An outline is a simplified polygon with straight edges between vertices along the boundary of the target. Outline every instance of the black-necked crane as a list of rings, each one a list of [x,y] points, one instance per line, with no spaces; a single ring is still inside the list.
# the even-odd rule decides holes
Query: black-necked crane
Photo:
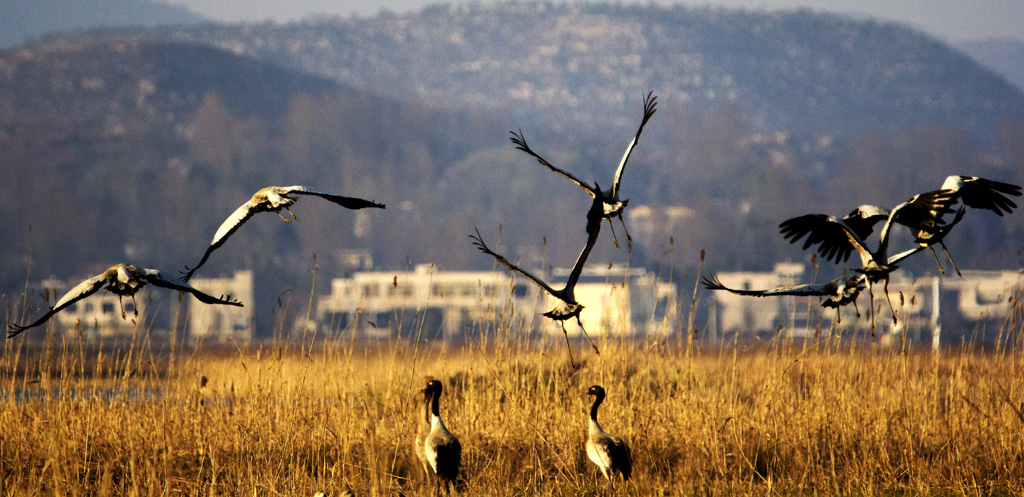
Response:
[[[586,230],[588,236],[586,244],[577,259],[564,286],[560,289],[556,290],[538,277],[510,262],[503,256],[491,250],[484,242],[478,230],[475,235],[470,235],[475,245],[483,252],[492,256],[509,270],[520,274],[531,280],[549,294],[561,301],[557,306],[543,315],[558,322],[561,326],[565,337],[570,356],[570,362],[575,368],[575,364],[564,323],[568,319],[575,318],[580,328],[588,338],[595,352],[599,354],[599,350],[590,338],[582,324],[579,316],[584,306],[576,301],[574,290],[582,273],[586,261],[598,238],[603,218],[601,197],[595,197],[588,212]]]
[[[10,323],[8,337],[12,337],[26,330],[42,324],[62,310],[104,288],[118,296],[120,300],[124,296],[131,296],[136,316],[138,312],[134,295],[147,284],[190,293],[203,303],[242,306],[241,302],[230,300],[230,297],[217,298],[202,292],[186,283],[163,276],[158,270],[144,268],[122,263],[113,266],[98,275],[81,282],[63,295],[51,309],[33,323],[24,326]],[[127,318],[122,304],[121,308],[122,318]]]
[[[853,270],[864,275],[869,293],[872,337],[875,332],[872,285],[883,281],[886,298],[896,323],[896,314],[888,294],[887,287],[890,273],[896,269],[898,262],[924,249],[926,245],[919,243],[917,247],[890,257],[887,253],[891,231],[898,219],[917,218],[912,222],[920,226],[931,225],[929,233],[938,233],[945,227],[945,232],[962,217],[962,210],[953,224],[943,226],[938,224],[940,214],[948,211],[952,196],[950,190],[937,190],[917,195],[893,208],[887,217],[880,232],[879,247],[873,251],[868,248],[861,234],[842,219],[822,214],[811,214],[789,219],[780,224],[780,232],[792,243],[799,241],[805,234],[808,238],[804,245],[805,249],[815,244],[820,244],[818,251],[828,260],[839,262],[849,255],[846,251],[856,251],[861,257],[862,267]]]
[[[613,436],[603,430],[597,419],[598,410],[606,395],[602,385],[592,385],[586,394],[596,396],[591,407],[588,422],[588,438],[586,444],[586,450],[588,458],[599,467],[603,475],[611,482],[618,474],[624,482],[630,478],[632,467],[631,453],[629,447],[621,438]]]
[[[516,148],[530,154],[539,162],[553,171],[562,175],[578,185],[592,196],[601,200],[603,204],[603,218],[607,219],[611,228],[616,247],[620,247],[611,220],[614,217],[618,217],[626,235],[627,244],[631,250],[631,238],[621,216],[630,199],[620,199],[619,195],[623,174],[631,153],[637,144],[645,125],[656,111],[657,97],[651,92],[644,98],[644,114],[640,125],[622,157],[615,174],[611,188],[603,190],[596,186],[592,186],[569,173],[552,165],[536,153],[528,146],[521,130],[517,133],[510,131],[513,136],[509,139],[516,145]]]
[[[818,284],[809,284],[787,285],[765,290],[745,290],[726,287],[713,272],[710,278],[705,276],[702,282],[705,288],[713,290],[724,290],[738,295],[759,297],[776,296],[817,296],[828,297],[822,301],[821,306],[828,308],[836,308],[837,322],[840,322],[840,313],[841,307],[852,303],[856,309],[856,300],[860,293],[865,287],[864,274],[845,275],[827,282]],[[859,317],[859,309],[856,313]]]
[[[201,267],[207,260],[212,252],[224,244],[227,238],[249,219],[259,212],[275,212],[285,222],[290,224],[291,220],[283,216],[280,211],[284,208],[295,220],[299,219],[289,208],[298,200],[288,195],[311,195],[318,196],[349,209],[378,208],[384,209],[386,205],[358,198],[342,196],[313,190],[304,186],[297,185],[288,187],[272,186],[263,188],[258,191],[246,202],[239,207],[221,224],[199,263],[193,267],[186,267],[182,280],[187,282],[195,271]]]
[[[431,414],[430,423],[430,430],[424,442],[424,452],[430,467],[435,475],[438,493],[440,493],[440,487],[444,486],[446,494],[453,488],[456,492],[461,488],[457,481],[459,476],[461,461],[461,445],[459,441],[445,426],[439,415],[439,399],[443,390],[441,382],[437,380],[430,380],[427,385],[425,390],[431,394],[430,409]]]

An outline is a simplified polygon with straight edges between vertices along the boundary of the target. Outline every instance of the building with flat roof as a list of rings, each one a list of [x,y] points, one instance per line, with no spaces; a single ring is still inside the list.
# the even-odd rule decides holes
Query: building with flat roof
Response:
[[[253,338],[254,310],[253,304],[254,288],[254,276],[251,270],[237,271],[230,277],[207,278],[195,277],[191,279],[190,284],[205,293],[215,296],[228,296],[243,303],[243,307],[224,305],[206,305],[192,298],[188,298],[188,324],[190,337],[194,340],[245,343]]]
[[[556,305],[556,300],[530,281],[501,271],[440,271],[430,265],[419,265],[412,271],[368,271],[352,273],[351,277],[331,280],[331,294],[317,298],[316,322],[329,337],[344,334],[366,337],[411,337],[457,339],[479,332],[485,327],[522,327],[531,332],[562,333],[560,326],[541,315]],[[622,270],[605,269],[585,272],[575,289],[577,300],[585,307],[580,319],[590,335],[666,332],[674,325],[677,307],[675,285],[661,282],[642,269]],[[554,270],[556,289],[568,274],[568,270]],[[582,334],[574,322],[566,322],[566,330],[571,335]]]
[[[963,277],[932,275],[915,278],[900,269],[892,273],[888,287],[889,295],[897,314],[897,323],[893,323],[882,285],[876,285],[874,289],[877,333],[906,334],[937,342],[940,330],[944,328],[943,340],[953,340],[972,332],[982,322],[993,321],[999,324],[1022,311],[1015,307],[1024,285],[1024,272],[1019,270],[987,271],[963,270]],[[821,307],[822,297],[773,296],[765,297],[742,296],[720,290],[711,292],[708,321],[711,334],[770,334],[780,330],[795,336],[810,334],[831,327],[837,315],[835,310]],[[825,281],[835,275],[809,277],[802,263],[780,263],[770,272],[721,272],[716,275],[725,286],[745,290],[764,290],[786,285]],[[849,327],[867,327],[868,293],[866,289],[860,293],[856,306],[849,305],[840,310],[842,325]],[[858,311],[863,319],[858,320]]]

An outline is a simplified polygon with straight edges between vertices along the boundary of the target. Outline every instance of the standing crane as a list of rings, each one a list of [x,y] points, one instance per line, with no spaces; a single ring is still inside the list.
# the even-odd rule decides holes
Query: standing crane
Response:
[[[78,284],[61,297],[53,307],[41,317],[29,325],[19,325],[12,323],[8,325],[8,338],[13,337],[26,330],[42,324],[62,310],[104,288],[118,296],[120,304],[122,296],[131,296],[136,317],[138,313],[134,295],[147,284],[190,293],[203,303],[242,306],[241,302],[230,300],[230,296],[217,298],[204,293],[186,283],[165,277],[158,270],[144,268],[122,263],[112,266],[103,272]],[[121,308],[122,319],[127,318],[122,303]]]
[[[530,154],[539,162],[553,171],[562,175],[584,189],[587,193],[601,201],[603,205],[603,218],[607,219],[611,228],[616,247],[620,247],[611,222],[612,217],[618,217],[626,234],[627,244],[631,251],[631,238],[621,216],[630,199],[620,199],[619,194],[623,172],[633,149],[637,144],[644,127],[656,111],[657,99],[652,90],[644,99],[644,113],[642,121],[635,135],[623,155],[615,174],[611,188],[604,190],[592,186],[569,173],[552,165],[536,153],[530,149],[521,130],[517,133],[510,131],[513,136],[509,139],[516,145],[516,148]]]
[[[854,270],[865,276],[871,304],[871,330],[874,337],[875,328],[872,285],[883,281],[885,294],[895,323],[896,315],[887,290],[890,273],[896,269],[898,262],[924,249],[926,245],[918,243],[917,247],[891,257],[887,255],[891,230],[899,219],[912,223],[907,219],[916,219],[912,222],[919,226],[933,226],[927,229],[932,233],[945,233],[963,217],[963,210],[959,211],[955,221],[940,228],[938,216],[947,211],[952,200],[952,193],[948,190],[937,190],[917,195],[893,208],[887,217],[880,232],[879,247],[873,251],[868,248],[863,236],[863,228],[860,233],[844,220],[823,214],[811,214],[789,219],[780,224],[780,232],[794,244],[806,235],[805,249],[815,244],[820,244],[818,250],[826,260],[833,260],[837,263],[849,256],[849,252],[856,250],[861,257],[862,267]]]
[[[597,412],[605,397],[605,391],[601,385],[592,385],[586,394],[596,396],[590,410],[588,422],[588,438],[586,444],[587,457],[598,466],[605,478],[611,481],[618,475],[624,481],[628,481],[631,475],[632,467],[631,453],[629,447],[621,438],[610,435],[603,430],[597,419]]]
[[[228,237],[241,227],[245,222],[256,214],[262,212],[276,212],[286,224],[292,221],[279,213],[282,209],[287,210],[294,220],[299,219],[289,208],[298,200],[288,196],[294,194],[318,196],[349,209],[355,210],[370,207],[384,209],[385,205],[358,198],[341,196],[313,190],[304,186],[296,185],[287,187],[273,186],[263,188],[256,192],[250,199],[235,210],[219,227],[206,251],[197,265],[190,268],[186,266],[186,270],[183,274],[182,280],[187,282],[196,270],[200,268],[207,260],[213,251],[223,245]]]
[[[470,235],[475,245],[483,252],[492,256],[509,270],[520,274],[528,278],[552,296],[560,300],[558,306],[542,315],[560,323],[570,355],[570,362],[575,368],[575,364],[564,323],[568,319],[575,318],[579,326],[587,337],[596,353],[600,351],[590,338],[580,320],[579,315],[584,306],[577,302],[574,293],[574,289],[581,275],[587,259],[597,240],[603,219],[601,197],[594,197],[591,207],[588,212],[586,230],[588,237],[586,244],[577,259],[563,288],[557,291],[538,277],[510,262],[503,256],[491,250],[484,242],[478,229],[475,235]]]
[[[443,387],[439,380],[431,380],[427,385],[426,389],[431,395],[430,410],[431,416],[429,433],[424,441],[424,452],[428,462],[435,475],[438,493],[440,493],[440,486],[444,486],[447,495],[453,487],[457,492],[459,488],[457,483],[461,462],[461,445],[458,439],[448,431],[439,415],[439,399],[442,393]]]

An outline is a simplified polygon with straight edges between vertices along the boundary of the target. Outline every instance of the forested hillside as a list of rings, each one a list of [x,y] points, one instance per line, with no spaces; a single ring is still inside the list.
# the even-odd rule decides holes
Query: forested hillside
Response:
[[[757,132],[839,135],[869,129],[887,132],[924,125],[950,125],[988,133],[1003,115],[1024,120],[1024,96],[1021,91],[942,42],[900,24],[858,20],[812,11],[763,11],[601,4],[524,3],[439,5],[414,14],[330,20],[289,25],[203,26],[173,33],[330,77],[351,86],[444,106],[459,104],[509,108],[520,119],[538,119],[537,113],[560,116],[557,124],[571,129],[602,121],[625,122],[640,92],[657,88],[663,99],[702,111],[734,107]]]

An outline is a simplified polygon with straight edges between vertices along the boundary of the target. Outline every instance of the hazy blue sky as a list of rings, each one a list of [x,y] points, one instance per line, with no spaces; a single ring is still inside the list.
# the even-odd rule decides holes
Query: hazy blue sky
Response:
[[[1024,39],[1024,0],[821,0],[817,1],[799,0],[717,0],[715,4],[732,7],[781,9],[803,7],[860,15],[866,15],[880,19],[902,22],[916,26],[931,34],[953,42],[972,39],[999,37],[1010,37]],[[188,5],[194,11],[216,20],[235,21],[256,21],[270,19],[281,21],[297,20],[312,14],[323,13],[346,16],[353,14],[374,14],[383,9],[400,12],[418,9],[428,4],[441,3],[435,0],[162,0],[166,2]],[[674,0],[689,5],[707,5],[708,1]],[[667,3],[673,0],[656,0],[660,3]]]

